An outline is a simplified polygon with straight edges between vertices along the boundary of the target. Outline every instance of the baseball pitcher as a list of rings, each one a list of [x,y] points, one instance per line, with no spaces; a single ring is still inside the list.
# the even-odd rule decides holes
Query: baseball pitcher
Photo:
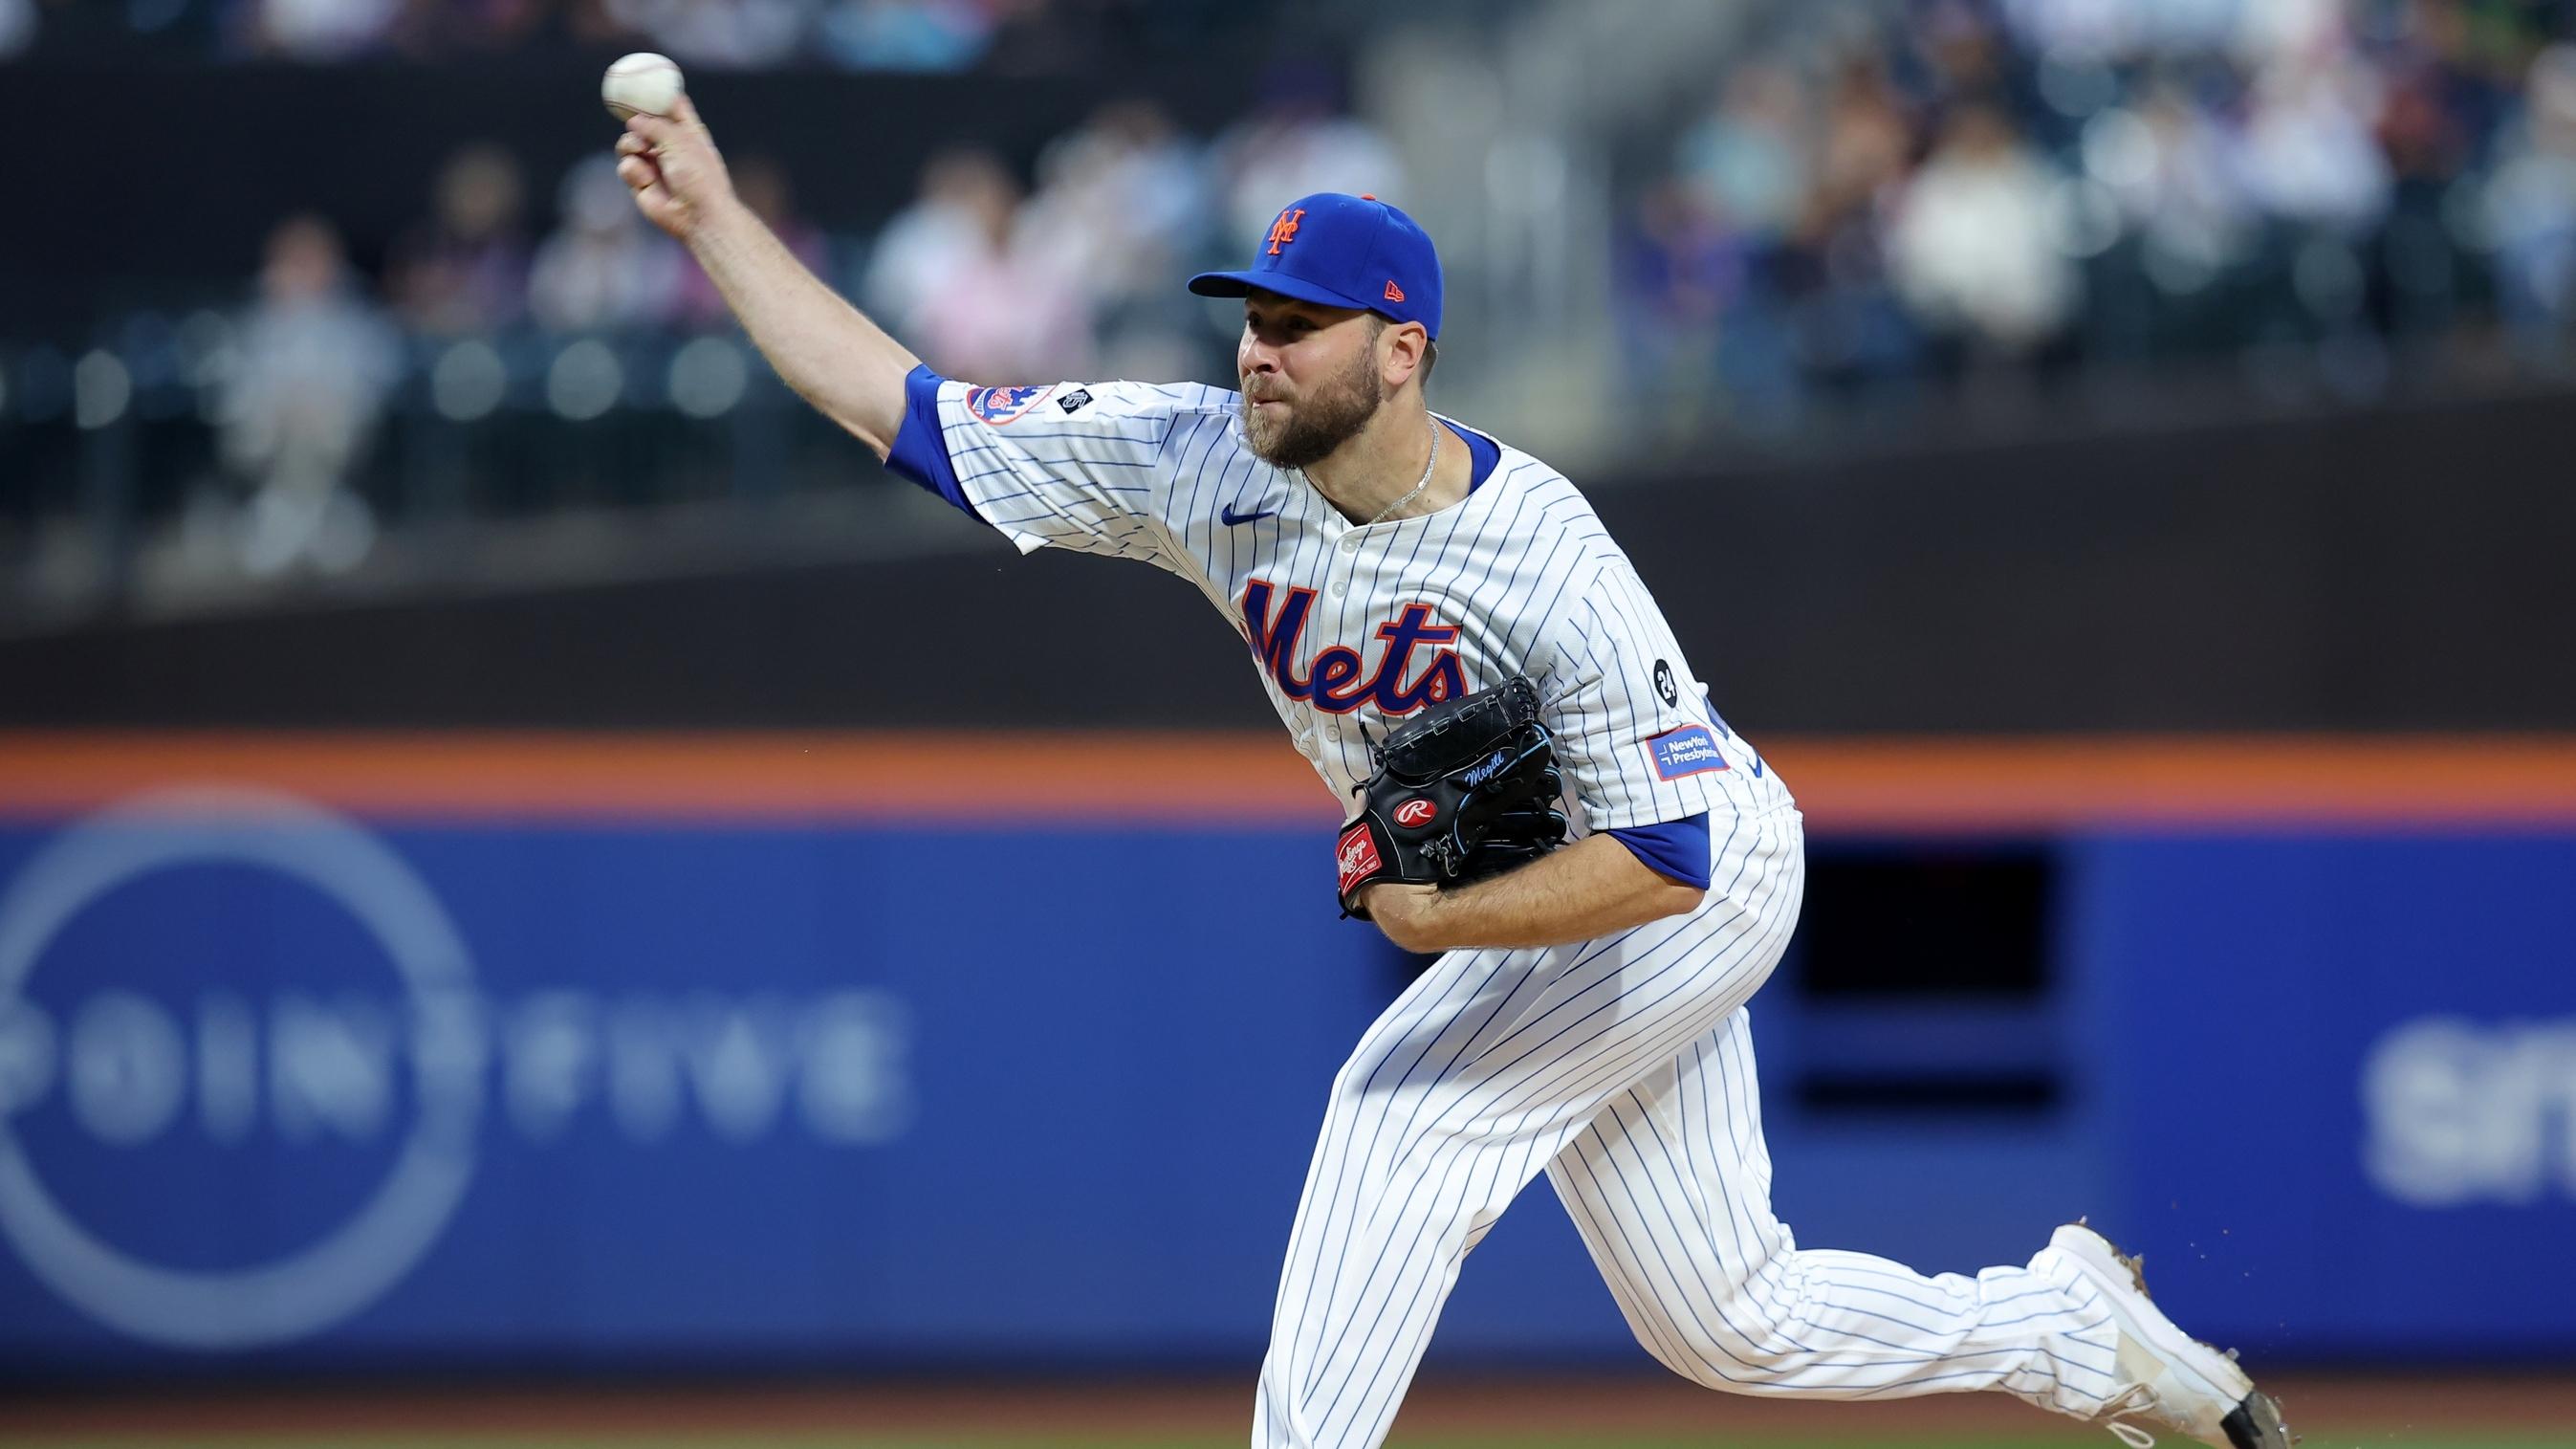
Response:
[[[1382,1443],[1466,1256],[1533,1175],[1548,1175],[1642,1345],[1677,1373],[1724,1392],[1844,1399],[1994,1389],[2151,1445],[2150,1425],[2233,1449],[2287,1449],[2277,1408],[2233,1362],[2175,1328],[2111,1244],[2082,1224],[2062,1228],[2023,1265],[1934,1278],[1862,1253],[1800,1248],[1772,1211],[1746,1005],[1775,967],[1798,916],[1803,876],[1801,817],[1785,784],[1721,717],[1646,586],[1575,486],[1540,460],[1425,406],[1442,320],[1442,276],[1430,238],[1401,210],[1369,196],[1313,194],[1283,206],[1246,268],[1192,277],[1190,290],[1241,305],[1235,388],[1117,381],[986,387],[945,380],[812,276],[736,198],[707,130],[684,98],[671,116],[629,119],[618,166],[643,213],[691,249],[782,378],[904,475],[1029,551],[1045,545],[1137,559],[1185,578],[1235,625],[1292,740],[1350,814],[1336,853],[1338,908],[1436,962],[1368,1029],[1335,1081],[1289,1243],[1250,1436],[1255,1449],[1362,1449]]]

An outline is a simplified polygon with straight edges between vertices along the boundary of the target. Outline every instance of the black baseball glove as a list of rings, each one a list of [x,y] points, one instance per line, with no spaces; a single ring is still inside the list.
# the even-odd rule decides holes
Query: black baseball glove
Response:
[[[1497,874],[1537,858],[1563,842],[1567,827],[1551,732],[1540,722],[1537,689],[1526,677],[1514,676],[1492,689],[1439,702],[1403,723],[1373,752],[1377,772],[1360,788],[1360,811],[1341,831],[1337,852],[1339,896],[1345,915],[1367,918],[1356,902],[1362,888],[1378,880],[1449,887]]]

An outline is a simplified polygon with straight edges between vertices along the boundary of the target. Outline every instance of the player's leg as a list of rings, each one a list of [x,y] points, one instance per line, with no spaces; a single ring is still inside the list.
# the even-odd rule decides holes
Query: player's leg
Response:
[[[1382,1442],[1464,1258],[1525,1184],[1627,1084],[1649,1076],[1748,997],[1775,964],[1795,916],[1799,842],[1794,812],[1745,822],[1724,844],[1717,898],[1691,917],[1661,922],[1576,952],[1474,951],[1445,955],[1374,1024],[1336,1079],[1290,1242],[1252,1437],[1256,1449],[1364,1449]]]
[[[1993,1388],[2076,1417],[2094,1417],[2121,1387],[2114,1365],[2115,1333],[2101,1299],[2072,1263],[2045,1252],[2026,1266],[1928,1278],[1897,1262],[1857,1253],[1800,1249],[1769,1207],[1771,1168],[1762,1136],[1747,1012],[1740,1011],[1654,1076],[1618,1096],[1556,1157],[1548,1172],[1639,1340],[1664,1364],[1699,1383],[1730,1392],[1857,1398]]]

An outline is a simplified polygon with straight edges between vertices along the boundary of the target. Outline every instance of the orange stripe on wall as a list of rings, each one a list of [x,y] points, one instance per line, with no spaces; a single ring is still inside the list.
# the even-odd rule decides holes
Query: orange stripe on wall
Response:
[[[441,819],[911,820],[960,823],[1335,824],[1345,813],[1284,738],[1268,735],[1057,733],[388,734],[0,732],[0,815],[57,819],[151,787],[204,782],[265,785],[368,816]],[[1778,740],[1766,750],[1815,828],[1835,830],[2048,830],[2099,824],[2267,823],[2576,826],[2576,737],[2443,737]]]
[[[1771,753],[1813,825],[1846,829],[2057,829],[2106,824],[2237,824],[2576,825],[2576,738],[2453,737],[2061,738],[1917,741],[1790,741]]]
[[[1281,739],[1254,736],[971,733],[942,736],[895,734],[500,734],[475,732],[409,735],[179,734],[0,734],[0,813],[59,815],[153,786],[212,781],[270,786],[361,814],[445,818],[540,817],[621,818],[1031,820],[1174,822],[1303,819],[1331,825],[1341,818],[1315,772]]]

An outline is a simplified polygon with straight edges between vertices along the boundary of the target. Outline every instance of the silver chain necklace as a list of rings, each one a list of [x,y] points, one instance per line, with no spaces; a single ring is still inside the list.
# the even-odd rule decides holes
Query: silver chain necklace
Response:
[[[1415,499],[1429,485],[1436,467],[1442,426],[1436,419],[1430,424],[1433,428],[1430,455],[1420,478],[1412,488],[1392,502],[1361,527],[1373,526]]]

